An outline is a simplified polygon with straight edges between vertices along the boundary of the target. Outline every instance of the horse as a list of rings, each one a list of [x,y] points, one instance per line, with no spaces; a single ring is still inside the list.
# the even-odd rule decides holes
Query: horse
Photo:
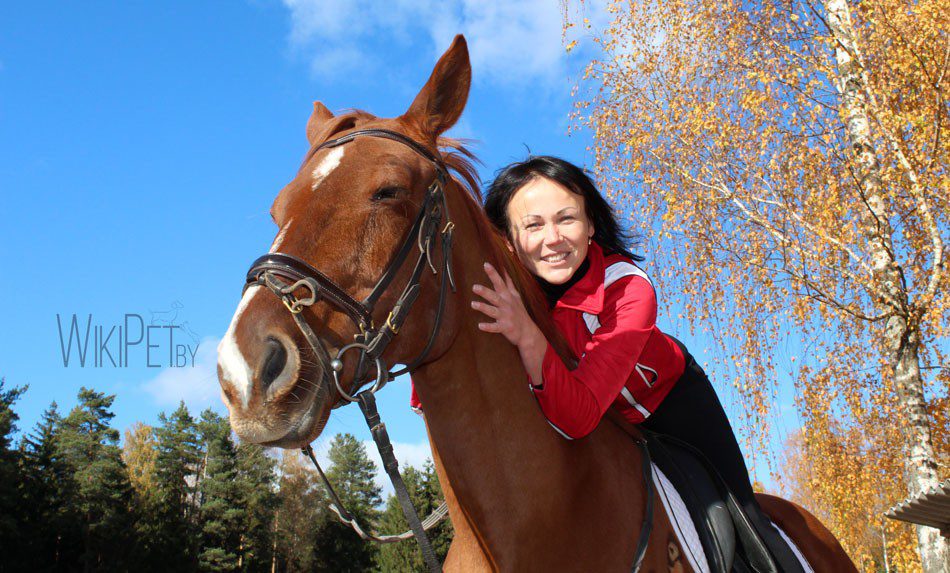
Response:
[[[294,178],[278,193],[270,211],[278,230],[270,251],[254,269],[283,268],[292,280],[269,282],[251,277],[219,349],[218,376],[233,429],[243,441],[288,448],[305,446],[319,436],[334,406],[351,398],[364,372],[382,373],[386,364],[407,364],[425,410],[423,419],[456,535],[443,565],[445,571],[630,571],[651,490],[644,488],[641,449],[622,427],[606,420],[585,439],[566,441],[548,424],[529,389],[518,351],[502,337],[479,331],[477,314],[470,309],[472,284],[485,281],[484,261],[508,272],[537,323],[564,361],[574,358],[548,317],[547,305],[540,290],[488,222],[478,197],[474,158],[460,142],[442,137],[463,112],[472,80],[465,38],[457,36],[403,116],[382,119],[360,110],[335,115],[318,101],[305,128],[311,149]],[[800,547],[815,571],[850,571],[854,567],[830,532],[800,506],[769,497],[763,507]],[[644,571],[690,571],[680,543],[665,512],[656,511],[642,563]],[[367,352],[367,332],[387,333],[385,349],[375,356]],[[403,264],[418,248],[416,266]],[[360,300],[374,303],[363,308],[353,307]],[[431,194],[440,180],[445,192]]]

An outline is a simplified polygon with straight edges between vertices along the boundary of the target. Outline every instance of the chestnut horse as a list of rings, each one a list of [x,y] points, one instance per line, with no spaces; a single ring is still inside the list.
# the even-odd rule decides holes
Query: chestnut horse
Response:
[[[646,506],[640,450],[626,432],[607,421],[586,438],[567,442],[548,425],[527,385],[527,379],[516,349],[500,336],[481,332],[477,327],[480,317],[470,309],[472,284],[485,281],[483,262],[490,261],[513,277],[533,317],[564,358],[569,360],[569,351],[547,317],[547,307],[538,288],[490,226],[480,206],[471,156],[456,142],[439,137],[459,119],[469,94],[471,71],[465,40],[459,35],[438,62],[432,74],[405,114],[389,120],[358,111],[335,116],[317,101],[306,129],[312,150],[294,178],[277,196],[270,213],[279,230],[271,249],[309,263],[358,301],[367,296],[396,255],[437,172],[434,164],[404,142],[378,137],[356,137],[344,145],[321,147],[322,143],[362,129],[390,130],[414,140],[455,174],[445,182],[446,213],[456,225],[451,259],[457,291],[448,293],[440,327],[436,325],[441,273],[422,272],[417,302],[383,354],[386,364],[405,363],[426,354],[411,375],[425,408],[425,422],[456,535],[443,568],[453,571],[630,571]],[[294,320],[304,320],[330,355],[349,343],[358,332],[347,313],[321,299],[293,315],[274,294],[254,284],[246,290],[219,349],[218,374],[233,429],[245,441],[290,448],[304,446],[319,436],[340,394],[327,380],[326,367]],[[789,502],[770,497],[764,507],[795,541],[817,572],[855,570],[838,543],[814,517]],[[657,510],[643,565],[645,571],[690,571],[666,514]],[[410,274],[412,265],[403,266],[379,301],[373,322],[381,325]],[[341,379],[351,394],[356,358],[346,354]],[[443,244],[437,244],[432,259],[441,260]],[[434,330],[429,352],[423,352]]]

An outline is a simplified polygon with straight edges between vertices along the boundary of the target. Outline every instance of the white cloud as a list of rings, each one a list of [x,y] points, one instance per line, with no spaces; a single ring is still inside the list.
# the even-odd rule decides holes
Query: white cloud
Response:
[[[394,452],[399,464],[401,470],[411,466],[421,470],[426,461],[432,458],[431,446],[428,441],[415,444],[409,443],[393,442]],[[374,442],[370,440],[366,440],[362,443],[366,448],[370,457],[377,466],[383,475],[383,479],[388,483],[388,477],[385,476],[385,472],[382,468],[382,462]]]
[[[374,54],[366,51],[371,39],[377,44],[397,43],[417,47],[422,37],[434,59],[448,47],[455,34],[464,33],[468,41],[476,82],[484,80],[495,84],[524,86],[559,80],[565,76],[567,60],[563,35],[563,9],[557,0],[394,0],[384,7],[370,0],[283,0],[291,15],[290,43],[296,50],[314,53],[311,70],[322,77],[351,75],[355,65],[374,66],[386,57],[386,53]],[[569,7],[571,19],[580,22],[585,15],[597,26],[604,21],[603,1],[572,3]],[[567,41],[582,39],[583,26],[577,26],[568,33]]]
[[[221,407],[220,392],[217,377],[217,347],[220,339],[215,337],[206,337],[200,341],[194,359],[194,366],[189,365],[184,367],[172,367],[163,369],[155,378],[142,384],[142,388],[155,399],[156,403],[162,406],[175,406],[183,400],[191,412],[197,412],[209,407]],[[186,342],[193,345],[191,341]]]
[[[324,49],[310,61],[310,70],[313,75],[319,77],[332,77],[337,74],[345,74],[353,70],[368,66],[370,62],[366,54],[351,46],[342,46]]]
[[[464,33],[469,43],[473,67],[477,74],[484,74],[489,81],[502,84],[518,84],[536,80],[549,80],[562,76],[566,52],[562,43],[562,15],[557,3],[550,0],[533,0],[521,2],[487,2],[480,0],[462,0],[457,11],[430,28],[430,33],[436,46],[448,46],[457,31]]]
[[[392,442],[395,456],[398,461],[400,472],[409,466],[421,470],[426,461],[432,458],[431,448],[428,440],[417,444],[410,443]],[[394,492],[391,482],[383,467],[376,445],[372,440],[364,440],[362,443],[369,457],[376,464],[377,472],[375,481],[382,491],[381,495],[383,502]],[[329,448],[331,444],[331,440],[323,440],[313,444],[315,456],[323,469],[327,470],[331,465],[328,458]]]

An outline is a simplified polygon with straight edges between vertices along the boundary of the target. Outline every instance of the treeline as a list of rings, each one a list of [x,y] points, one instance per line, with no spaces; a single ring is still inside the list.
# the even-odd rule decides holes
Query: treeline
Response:
[[[381,547],[361,540],[328,511],[323,486],[305,458],[295,450],[278,453],[235,441],[227,419],[209,409],[194,417],[182,403],[174,412],[160,414],[157,426],[135,423],[120,446],[119,432],[111,427],[113,396],[82,388],[76,407],[62,414],[53,402],[33,429],[15,441],[18,417],[13,407],[26,388],[9,388],[0,381],[0,571],[224,571],[269,572],[426,571],[414,540]],[[394,495],[383,504],[380,489],[373,481],[378,471],[362,444],[350,434],[338,434],[332,441],[327,472],[340,498],[366,530],[394,533],[406,530],[406,523]],[[427,513],[440,504],[443,496],[430,461],[421,469],[407,467],[402,472],[418,511]],[[453,533],[447,521],[435,528],[433,543],[443,560]]]

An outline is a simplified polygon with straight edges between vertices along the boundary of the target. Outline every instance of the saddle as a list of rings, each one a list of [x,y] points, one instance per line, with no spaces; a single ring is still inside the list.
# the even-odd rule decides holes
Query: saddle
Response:
[[[711,571],[725,573],[780,573],[769,551],[742,508],[715,469],[699,451],[685,443],[670,436],[644,432],[655,464],[672,483],[686,505],[708,560]]]
[[[645,439],[654,464],[670,482],[684,502],[706,557],[711,572],[718,573],[780,573],[769,551],[749,520],[744,511],[714,467],[697,449],[675,438],[636,427],[609,409],[607,417],[631,435],[639,439]],[[664,495],[658,486],[654,495]]]

